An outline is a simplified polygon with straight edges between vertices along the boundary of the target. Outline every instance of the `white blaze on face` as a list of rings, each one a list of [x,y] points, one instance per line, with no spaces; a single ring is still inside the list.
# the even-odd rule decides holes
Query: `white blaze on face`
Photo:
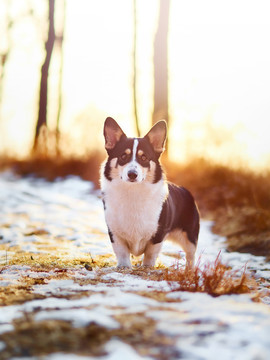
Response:
[[[138,143],[138,139],[134,139],[133,150],[132,159],[132,163],[136,162],[136,156],[138,145],[139,141]]]
[[[136,161],[136,157],[139,141],[138,139],[134,139],[133,149],[132,154],[132,158],[130,162],[124,166],[122,177],[123,180],[128,182],[130,179],[128,174],[131,172],[133,172],[137,174],[137,176],[134,182],[142,182],[145,178],[144,172],[142,168],[138,162]]]

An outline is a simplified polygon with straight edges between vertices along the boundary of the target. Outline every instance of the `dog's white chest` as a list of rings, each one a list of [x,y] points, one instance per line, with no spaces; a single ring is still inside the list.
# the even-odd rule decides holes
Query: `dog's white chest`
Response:
[[[105,210],[105,216],[107,224],[112,234],[122,241],[127,243],[131,253],[135,255],[139,255],[144,252],[146,244],[156,232],[158,227],[158,222],[163,202],[167,194],[167,188],[163,181],[156,184],[146,184],[148,183],[134,184],[124,183],[118,180],[107,183],[104,190]]]

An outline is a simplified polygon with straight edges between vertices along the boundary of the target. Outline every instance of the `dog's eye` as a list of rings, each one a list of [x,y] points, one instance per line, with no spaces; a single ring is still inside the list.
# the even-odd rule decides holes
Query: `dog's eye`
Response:
[[[125,154],[124,152],[121,156],[122,161],[123,160],[126,160],[127,156],[126,152]]]
[[[143,154],[141,157],[142,162],[143,161],[146,161],[147,159],[147,157]]]

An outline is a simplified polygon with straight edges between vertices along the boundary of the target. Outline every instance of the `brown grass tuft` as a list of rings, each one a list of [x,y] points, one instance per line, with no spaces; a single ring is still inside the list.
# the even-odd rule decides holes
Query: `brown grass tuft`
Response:
[[[227,266],[223,264],[220,258],[220,253],[214,263],[209,263],[201,270],[199,267],[199,262],[194,269],[183,269],[178,267],[176,270],[166,270],[165,280],[172,282],[177,282],[178,286],[175,287],[175,284],[171,283],[173,291],[203,292],[213,296],[247,293],[256,290],[256,282],[246,274],[246,270],[245,268],[239,278],[238,271],[233,271]]]

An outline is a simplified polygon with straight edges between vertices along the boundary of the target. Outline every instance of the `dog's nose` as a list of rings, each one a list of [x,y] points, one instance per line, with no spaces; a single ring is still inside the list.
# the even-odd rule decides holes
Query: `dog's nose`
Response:
[[[129,173],[127,174],[129,179],[132,181],[133,181],[137,178],[138,174],[135,170],[131,170],[127,172]]]

